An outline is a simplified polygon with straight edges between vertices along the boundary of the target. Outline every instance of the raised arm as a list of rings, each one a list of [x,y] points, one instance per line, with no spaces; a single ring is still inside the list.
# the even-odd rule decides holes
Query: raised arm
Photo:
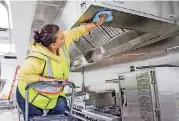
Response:
[[[94,28],[95,28],[103,24],[106,17],[105,15],[101,15],[100,17],[100,21],[98,22],[93,22],[82,25],[78,27],[76,27],[70,30],[65,31],[64,33],[66,37],[67,45],[70,45],[73,41],[77,40],[82,36],[86,34]]]

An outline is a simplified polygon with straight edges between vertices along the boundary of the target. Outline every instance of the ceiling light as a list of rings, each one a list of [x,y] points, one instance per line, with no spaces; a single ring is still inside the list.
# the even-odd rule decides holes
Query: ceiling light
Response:
[[[5,55],[3,54],[12,53],[10,54],[16,53],[15,49],[15,45],[13,44],[8,44],[0,43],[0,55]]]

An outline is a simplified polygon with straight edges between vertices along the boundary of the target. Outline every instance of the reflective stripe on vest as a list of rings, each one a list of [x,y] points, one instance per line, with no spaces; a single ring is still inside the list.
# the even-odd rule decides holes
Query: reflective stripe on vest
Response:
[[[47,58],[47,73],[48,77],[53,77],[53,74],[51,65],[50,61],[50,57],[46,56]]]
[[[51,65],[50,61],[50,57],[45,55],[47,58],[47,71],[48,77],[53,77],[53,74]],[[62,47],[65,60],[67,62],[68,68],[69,70],[70,66],[70,62],[68,58],[67,48],[66,50],[65,46],[64,46]]]

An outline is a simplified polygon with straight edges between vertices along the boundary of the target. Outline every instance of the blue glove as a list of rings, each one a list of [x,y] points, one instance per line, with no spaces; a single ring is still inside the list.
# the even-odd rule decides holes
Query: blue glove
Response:
[[[113,20],[113,18],[112,14],[110,10],[103,10],[99,12],[98,12],[93,19],[93,22],[99,22],[100,20],[100,15],[105,14],[106,15],[106,19],[103,21],[108,22]]]

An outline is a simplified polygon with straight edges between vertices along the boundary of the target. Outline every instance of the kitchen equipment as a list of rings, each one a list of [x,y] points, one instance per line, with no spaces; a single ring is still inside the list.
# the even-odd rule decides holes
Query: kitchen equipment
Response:
[[[121,120],[120,115],[121,117],[121,112],[120,107],[115,105],[115,92],[114,90],[110,90],[106,91],[102,90],[104,91],[88,92],[79,92],[75,94],[74,104],[73,111],[74,115],[81,117],[87,121],[119,121]]]
[[[111,113],[107,113],[99,111],[93,110],[83,110],[82,112],[84,113],[87,120],[90,121],[121,121],[121,118],[118,116],[113,115],[111,114],[112,112]]]
[[[75,93],[74,106],[75,109],[79,109],[80,110],[85,109],[89,106],[93,106],[97,108],[104,107],[112,106],[115,105],[115,91],[113,90],[105,90],[101,91],[98,91],[94,92],[90,91],[86,92],[79,92]]]
[[[179,87],[178,89],[179,84],[178,79],[179,81],[179,68],[177,67],[153,67],[151,68],[144,69],[142,70],[138,70],[134,72],[126,73],[119,74],[119,91],[120,89],[119,98],[120,101],[119,106],[121,107],[122,121],[179,121],[179,114],[178,116],[179,108],[178,102],[179,100]]]
[[[73,110],[74,114],[78,116],[78,117],[80,116],[84,119],[86,120],[84,121],[121,121],[121,116],[120,118],[121,114],[120,109],[118,106],[111,106],[107,107],[103,107],[99,108],[93,107],[89,107],[84,110],[77,110],[75,109]]]

